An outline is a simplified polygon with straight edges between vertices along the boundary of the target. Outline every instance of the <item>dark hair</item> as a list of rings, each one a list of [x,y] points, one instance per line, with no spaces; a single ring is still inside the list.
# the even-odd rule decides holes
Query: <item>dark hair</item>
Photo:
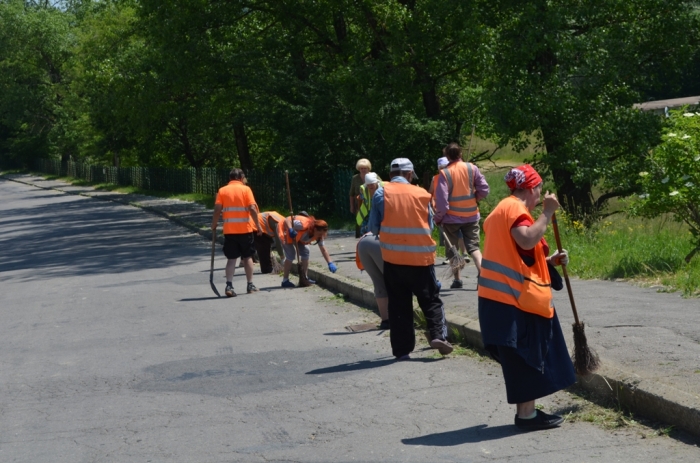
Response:
[[[462,149],[458,143],[452,142],[446,146],[443,150],[443,154],[451,161],[459,160],[462,156]]]
[[[230,171],[229,175],[229,179],[232,180],[241,180],[245,178],[245,174],[243,170],[239,168],[235,168]]]

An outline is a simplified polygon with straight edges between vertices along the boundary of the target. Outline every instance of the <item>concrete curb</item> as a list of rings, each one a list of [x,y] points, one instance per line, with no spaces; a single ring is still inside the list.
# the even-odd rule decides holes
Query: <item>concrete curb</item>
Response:
[[[655,381],[641,380],[639,376],[619,369],[607,360],[602,360],[603,365],[598,372],[587,377],[578,377],[577,385],[601,399],[616,401],[624,408],[640,415],[666,423],[700,438],[700,414],[699,397]],[[358,281],[339,275],[333,274],[312,263],[309,268],[309,277],[325,288],[346,295],[350,300],[376,311],[377,307],[372,288]],[[79,195],[133,206],[167,219],[191,231],[211,240],[211,229],[202,228],[159,209],[132,201],[120,200],[118,198],[94,196],[83,192],[71,192],[52,187],[46,187],[19,179],[1,176],[5,179],[47,190],[53,190],[68,194]],[[479,349],[484,349],[478,320],[447,314],[446,319],[449,333],[458,333],[466,343]],[[219,235],[216,240],[223,244],[223,236]],[[295,272],[296,266],[291,270]]]

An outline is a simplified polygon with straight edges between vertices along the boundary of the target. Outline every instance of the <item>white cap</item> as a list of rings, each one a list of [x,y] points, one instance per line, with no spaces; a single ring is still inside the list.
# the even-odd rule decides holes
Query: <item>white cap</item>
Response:
[[[391,163],[390,168],[390,172],[400,171],[401,172],[412,172],[412,178],[416,179],[417,177],[414,171],[413,163],[407,158],[395,158]]]
[[[365,180],[364,184],[367,185],[374,184],[378,184],[380,180],[376,173],[372,172],[370,172],[365,175]]]
[[[442,157],[437,160],[437,165],[439,170],[440,169],[445,168],[449,163],[449,159],[446,157]]]
[[[395,158],[391,163],[390,171],[395,171],[408,172],[414,170],[412,162],[407,158]]]

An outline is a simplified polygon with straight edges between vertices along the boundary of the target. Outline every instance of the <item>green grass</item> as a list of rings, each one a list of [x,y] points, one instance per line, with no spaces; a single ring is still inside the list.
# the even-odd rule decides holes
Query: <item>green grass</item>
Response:
[[[646,286],[655,285],[660,286],[660,291],[670,292],[679,291],[686,297],[700,297],[700,258],[696,257],[686,264],[684,257],[692,250],[691,235],[687,227],[666,217],[660,217],[650,220],[628,217],[621,213],[598,222],[591,229],[584,229],[581,224],[568,220],[564,214],[559,219],[562,246],[570,252],[571,258],[569,269],[572,274],[586,279],[595,278],[614,280],[622,279],[634,281]],[[547,238],[548,242],[555,243],[550,229]]]

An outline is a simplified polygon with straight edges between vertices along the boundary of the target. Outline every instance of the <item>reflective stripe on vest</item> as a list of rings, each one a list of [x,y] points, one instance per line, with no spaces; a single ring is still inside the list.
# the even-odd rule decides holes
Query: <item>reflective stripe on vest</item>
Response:
[[[448,186],[448,200],[449,208],[446,215],[464,217],[474,217],[478,212],[478,206],[476,200],[474,188],[474,181],[473,164],[458,161],[441,170],[441,175],[444,175]]]
[[[229,184],[219,189],[218,194],[219,204],[222,204],[223,228],[224,234],[243,234],[252,232],[255,229],[251,223],[251,218],[248,207],[249,205],[243,203],[248,194],[250,189],[240,181],[230,181]]]
[[[428,220],[428,205],[430,201],[430,194],[422,188],[408,184],[398,183],[386,183],[384,187],[384,215],[379,234],[380,245],[383,259],[388,262],[400,265],[425,266],[434,264],[434,260],[436,245],[432,238]]]
[[[551,282],[542,243],[538,242],[534,249],[535,262],[532,267],[526,266],[518,252],[517,246],[511,234],[511,228],[517,219],[523,215],[531,216],[523,203],[513,195],[500,202],[484,221],[485,238],[478,290],[478,296],[514,306],[521,310],[548,318],[552,318],[554,313],[552,305]]]
[[[356,222],[359,227],[369,215],[369,211],[371,206],[368,196],[368,190],[365,184],[360,186],[360,193],[361,203],[358,211],[356,215]]]

